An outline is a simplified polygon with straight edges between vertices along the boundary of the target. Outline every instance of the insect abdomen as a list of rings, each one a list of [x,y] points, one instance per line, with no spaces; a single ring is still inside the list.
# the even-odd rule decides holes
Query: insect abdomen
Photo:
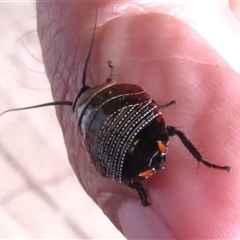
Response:
[[[138,133],[145,127],[161,114],[161,112],[157,110],[157,107],[149,96],[140,86],[129,84],[115,84],[98,92],[89,102],[81,116],[82,120],[79,124],[84,132],[85,139],[85,143],[93,161],[103,176],[119,181],[121,181],[123,165],[126,154]]]
[[[78,123],[83,133],[85,143],[93,161],[103,176],[112,178],[118,180],[120,176],[117,170],[119,167],[119,158],[123,154],[121,150],[126,151],[127,146],[121,144],[123,133],[125,138],[132,138],[136,131],[133,127],[134,122],[140,117],[143,118],[143,114],[147,106],[137,113],[136,111],[142,107],[140,106],[146,104],[152,100],[141,87],[131,84],[114,84],[107,87],[100,91],[90,100],[85,108],[78,117],[82,120]],[[129,131],[127,136],[125,132]]]
[[[139,132],[150,124],[153,120],[159,116],[160,112],[153,113],[157,106],[152,104],[152,100],[148,100],[143,102],[130,105],[119,109],[107,118],[100,130],[98,137],[98,155],[101,162],[102,166],[105,170],[104,176],[111,178],[118,181],[122,181],[122,173],[123,167],[127,153],[135,140],[136,137]]]

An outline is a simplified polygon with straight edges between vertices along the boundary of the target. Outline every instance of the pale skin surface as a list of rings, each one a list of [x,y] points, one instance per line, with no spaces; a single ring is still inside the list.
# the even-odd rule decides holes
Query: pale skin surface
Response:
[[[239,159],[240,129],[240,79],[239,72],[240,66],[239,41],[234,41],[240,38],[239,3],[215,2],[208,7],[208,3],[191,6],[159,3],[154,6],[148,3],[138,5],[130,1],[126,3],[106,1],[98,4],[98,14],[96,39],[90,62],[87,83],[92,86],[99,84],[109,76],[109,70],[105,62],[110,59],[115,67],[116,75],[114,79],[117,83],[133,83],[143,86],[161,105],[175,99],[179,104],[163,111],[167,124],[181,128],[210,162],[221,165],[229,165],[233,170],[229,173],[210,169],[198,164],[182,145],[177,138],[171,138],[165,170],[160,171],[145,182],[151,206],[146,208],[141,206],[137,194],[133,191],[119,184],[103,178],[96,172],[87,155],[76,127],[76,120],[69,107],[57,107],[57,113],[63,131],[70,161],[81,183],[89,194],[101,207],[106,214],[128,239],[171,239],[175,238],[188,239],[201,239],[240,238],[240,163]],[[97,3],[39,3],[37,4],[38,16],[38,29],[47,73],[51,83],[55,100],[73,100],[81,85],[81,77],[93,30]],[[221,25],[221,31],[216,30]]]

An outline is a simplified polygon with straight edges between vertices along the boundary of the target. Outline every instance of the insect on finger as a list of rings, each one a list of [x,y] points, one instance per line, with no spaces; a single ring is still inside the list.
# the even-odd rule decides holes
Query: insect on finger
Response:
[[[148,206],[149,203],[146,191],[143,185],[143,181],[152,175],[158,170],[163,168],[166,157],[168,151],[169,137],[177,136],[183,144],[196,160],[208,167],[219,170],[230,171],[230,166],[221,166],[207,162],[194,145],[187,137],[184,133],[172,126],[167,126],[163,117],[162,110],[176,104],[175,100],[162,105],[157,104],[145,90],[140,86],[128,83],[117,84],[113,81],[114,75],[114,67],[110,59],[107,63],[110,69],[110,75],[103,84],[93,87],[89,87],[86,83],[88,66],[95,37],[97,22],[97,14],[92,38],[89,51],[85,62],[82,80],[82,86],[73,101],[59,101],[21,108],[7,110],[0,115],[13,111],[26,110],[34,108],[60,105],[72,107],[72,111],[75,113],[79,128],[87,151],[98,172],[104,177],[108,178],[121,183],[137,191],[143,206]]]

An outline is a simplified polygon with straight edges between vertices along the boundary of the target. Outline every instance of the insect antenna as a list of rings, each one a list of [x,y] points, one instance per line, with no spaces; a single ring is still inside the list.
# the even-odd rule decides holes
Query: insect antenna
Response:
[[[97,23],[98,7],[96,11],[95,24],[94,26],[92,38],[89,51],[85,62],[83,75],[82,78],[82,86],[80,90],[76,96],[73,102],[73,103],[72,107],[73,113],[76,105],[76,103],[77,101],[84,91],[85,91],[90,88],[90,87],[86,85],[86,80],[88,65],[92,50],[94,42],[95,36],[96,31]]]
[[[55,101],[57,102],[52,102],[36,105],[20,108],[15,108],[4,111],[5,112],[0,113],[0,117],[6,113],[15,111],[19,111],[32,109],[37,108],[51,106],[60,106],[58,105],[65,106],[72,106],[73,102],[71,101]]]
[[[94,42],[96,29],[97,25],[97,23],[98,7],[96,11],[95,24],[94,26],[92,38],[89,51],[84,65],[84,70],[82,80],[82,86],[75,99],[72,103],[72,101],[60,101],[52,102],[36,105],[20,108],[15,108],[7,110],[1,113],[0,112],[0,117],[6,113],[9,112],[26,110],[43,107],[52,106],[71,106],[73,111],[74,111],[76,103],[81,94],[90,87],[86,85],[86,78],[88,66],[89,61]]]
[[[92,49],[93,47],[95,36],[97,23],[97,19],[98,9],[96,11],[95,24],[94,26],[92,38],[89,51],[87,57],[84,67],[84,70],[82,80],[82,87],[86,87],[86,78],[88,66],[89,61],[91,54]]]

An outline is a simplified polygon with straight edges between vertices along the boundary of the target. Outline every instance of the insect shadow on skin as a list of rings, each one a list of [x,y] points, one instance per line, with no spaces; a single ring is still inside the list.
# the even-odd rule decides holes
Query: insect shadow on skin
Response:
[[[71,106],[74,114],[75,112],[80,132],[84,140],[86,149],[93,163],[102,176],[120,182],[137,191],[143,206],[148,206],[149,202],[142,181],[154,174],[158,169],[162,169],[167,156],[169,137],[176,135],[187,149],[197,161],[210,168],[227,171],[231,169],[229,166],[221,166],[213,164],[205,160],[193,143],[188,139],[184,133],[173,126],[166,126],[161,110],[177,103],[174,101],[161,105],[152,99],[149,94],[145,92],[143,88],[137,85],[125,83],[121,84],[117,84],[113,81],[114,75],[114,68],[110,60],[108,64],[111,71],[110,75],[103,84],[93,87],[89,87],[86,83],[88,65],[95,37],[97,21],[97,13],[90,48],[85,62],[81,88],[73,101],[60,101],[52,102],[21,108],[12,109],[2,112],[0,116],[8,112],[24,110],[41,107],[61,105],[66,106]]]

